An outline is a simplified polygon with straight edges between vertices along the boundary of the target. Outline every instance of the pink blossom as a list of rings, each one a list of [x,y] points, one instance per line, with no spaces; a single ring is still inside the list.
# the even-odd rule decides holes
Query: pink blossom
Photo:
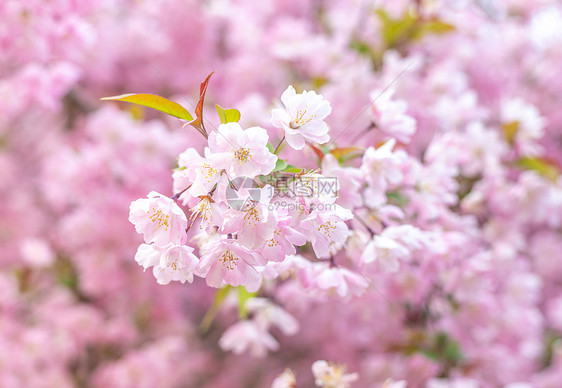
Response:
[[[253,292],[257,291],[261,287],[262,277],[255,267],[260,266],[265,264],[265,259],[260,255],[249,250],[234,240],[227,239],[214,242],[204,256],[201,257],[197,270],[197,274],[202,277],[206,278],[207,285],[217,288],[221,287],[223,283],[229,284],[233,286],[238,286],[243,285],[248,291]]]
[[[296,318],[279,306],[275,305],[265,298],[252,298],[246,302],[247,311],[253,314],[256,323],[262,330],[269,330],[272,326],[276,326],[285,335],[295,335],[299,330],[300,325]]]
[[[276,377],[272,384],[271,388],[296,388],[296,381],[294,373],[289,369],[287,369],[282,373]]]
[[[362,202],[361,193],[361,189],[364,182],[363,172],[358,168],[346,167],[342,167],[337,160],[332,154],[326,154],[322,161],[322,175],[329,179],[335,178],[337,186],[337,198],[336,202],[343,207],[351,209],[360,206]],[[324,178],[323,183],[328,184],[328,181]]]
[[[330,292],[335,292],[339,296],[343,298],[348,298],[352,296],[359,296],[368,288],[368,281],[358,272],[340,266],[332,267],[325,263],[316,263],[312,269],[312,289],[316,288]]]
[[[416,131],[416,121],[406,113],[407,105],[405,101],[392,98],[395,91],[391,90],[386,92],[376,91],[371,93],[371,97],[374,101],[371,107],[371,114],[376,128],[382,131],[389,136],[396,139],[401,142],[408,143],[411,137]]]
[[[189,229],[199,220],[199,229],[210,232],[213,227],[217,227],[221,225],[223,221],[223,211],[220,205],[216,203],[211,196],[205,195],[198,198],[199,200],[196,205],[189,209]]]
[[[274,231],[276,230],[278,222],[275,212],[270,211],[269,206],[269,202],[273,188],[267,185],[260,189],[253,189],[249,196],[244,199],[244,203],[240,210],[232,208],[226,210],[222,215],[224,219],[221,229],[221,233],[226,234],[235,232],[240,243],[249,248],[260,248],[269,240],[274,237]],[[251,199],[253,194],[258,200]],[[242,190],[239,190],[239,194],[243,195]]]
[[[394,272],[398,270],[400,260],[402,260],[409,257],[410,253],[405,247],[397,242],[392,238],[381,235],[377,235],[367,245],[363,253],[362,258],[365,263],[377,262],[381,269],[386,272]]]
[[[357,373],[346,374],[346,366],[328,362],[323,360],[318,360],[313,363],[311,368],[315,378],[315,382],[316,386],[326,388],[350,388],[352,382],[356,381],[359,377]]]
[[[135,256],[135,261],[145,269],[149,267],[153,266],[153,274],[159,284],[167,284],[171,281],[179,281],[183,284],[186,280],[191,283],[193,280],[193,273],[199,262],[198,258],[192,253],[194,249],[184,245],[176,245],[171,243],[162,247],[154,245],[144,244],[140,245]]]
[[[38,268],[42,268],[47,267],[54,263],[55,259],[53,250],[52,250],[47,241],[37,238],[28,238],[21,242],[20,250],[24,259],[30,266]]]
[[[335,253],[342,247],[346,240],[348,235],[348,228],[345,221],[354,217],[348,209],[345,209],[336,204],[332,204],[329,210],[325,210],[317,204],[318,209],[313,209],[301,222],[298,228],[303,234],[307,235],[312,244],[314,252],[318,258],[327,258]],[[334,210],[331,210],[333,206]]]
[[[537,142],[544,134],[545,119],[540,114],[537,108],[521,99],[517,98],[507,100],[503,101],[501,108],[501,116],[502,124],[508,128],[513,141],[522,155],[529,156],[535,156],[541,154],[542,148]]]
[[[382,387],[380,388],[406,388],[407,386],[407,382],[403,380],[401,381],[395,381],[391,379],[388,379],[384,381]]]
[[[186,237],[187,219],[185,214],[173,200],[158,193],[153,191],[148,194],[148,198],[139,199],[131,203],[130,208],[129,221],[135,225],[137,232],[143,234],[146,243],[154,243],[162,246],[171,243],[179,244],[185,241]]]
[[[325,143],[329,141],[328,126],[323,120],[330,114],[332,109],[329,102],[324,99],[314,91],[304,91],[298,94],[291,85],[282,93],[281,100],[286,109],[273,109],[271,113],[271,123],[276,127],[284,130],[287,143],[294,149],[299,150],[303,148],[306,141],[318,143]]]
[[[367,205],[378,203],[384,198],[385,191],[392,185],[396,185],[404,178],[400,166],[403,155],[392,150],[397,142],[393,139],[390,139],[376,149],[371,147],[366,150],[363,157],[362,172],[366,175],[366,180],[369,186],[365,191],[364,199]]]
[[[277,350],[279,346],[278,342],[266,331],[262,329],[253,321],[244,320],[236,323],[228,328],[221,337],[219,341],[219,346],[224,350],[229,350],[236,354],[240,354],[248,350],[254,357],[263,357],[271,350]]]
[[[284,260],[287,255],[292,255],[296,253],[296,249],[295,246],[301,246],[305,244],[307,240],[306,236],[290,226],[292,220],[290,217],[286,217],[278,222],[271,238],[265,242],[261,252],[264,258],[270,261],[275,261],[280,262]]]
[[[277,160],[277,156],[273,154],[267,149],[268,137],[267,133],[263,128],[257,127],[252,127],[245,130],[237,123],[232,122],[225,124],[221,124],[216,131],[211,132],[209,136],[209,147],[206,156],[212,167],[226,170],[227,174],[230,179],[243,176],[250,177],[254,177],[258,175],[270,173],[274,168]]]
[[[221,176],[222,170],[212,167],[210,162],[204,158],[200,156],[198,152],[193,148],[189,148],[178,156],[178,168],[174,170],[172,176],[174,180],[173,186],[174,188],[174,193],[180,193],[187,189],[186,194],[182,193],[179,199],[187,200],[187,194],[196,197],[208,194],[219,180]]]

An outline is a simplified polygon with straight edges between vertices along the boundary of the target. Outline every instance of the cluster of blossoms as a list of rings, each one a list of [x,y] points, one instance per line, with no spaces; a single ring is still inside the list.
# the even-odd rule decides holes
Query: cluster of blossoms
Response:
[[[562,8],[558,0],[421,0],[297,0],[98,0],[5,0],[0,6],[0,96],[0,194],[0,291],[0,387],[176,388],[180,387],[469,388],[559,388],[562,377],[562,162],[560,98],[562,91]],[[99,97],[132,91],[154,91],[174,101],[196,102],[199,83],[211,69],[216,69],[206,99],[241,111],[218,109],[220,125],[209,103],[187,107],[197,118],[174,105],[167,105],[176,119],[134,106],[98,102]],[[178,125],[177,116],[204,134]]]
[[[313,91],[297,93],[291,85],[281,97],[285,109],[273,109],[271,123],[285,133],[274,150],[270,143],[268,132],[260,127],[243,128],[236,121],[224,122],[208,134],[208,143],[202,156],[192,146],[178,156],[178,166],[173,173],[175,195],[170,198],[155,192],[131,203],[129,219],[143,236],[145,243],[140,245],[135,258],[144,268],[153,267],[153,273],[160,284],[168,284],[171,280],[192,282],[195,275],[206,279],[207,285],[218,288],[224,285],[243,286],[250,292],[257,292],[262,285],[264,274],[271,280],[279,276],[276,265],[284,267],[288,255],[294,255],[299,247],[309,242],[317,259],[331,259],[342,248],[348,233],[347,221],[353,218],[351,211],[337,204],[337,180],[331,180],[315,171],[296,168],[277,156],[285,141],[296,150],[303,149],[305,143],[328,142],[328,128],[324,120],[332,110],[330,104]],[[326,271],[321,282],[333,285],[338,284],[339,272]],[[195,247],[188,244],[196,245],[200,258],[193,254]]]

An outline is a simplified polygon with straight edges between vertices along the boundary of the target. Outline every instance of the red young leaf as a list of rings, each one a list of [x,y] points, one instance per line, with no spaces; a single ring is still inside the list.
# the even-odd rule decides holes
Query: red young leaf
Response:
[[[196,128],[207,137],[208,136],[204,127],[203,120],[203,108],[204,100],[209,81],[211,77],[216,71],[212,71],[201,84],[200,89],[200,95],[199,100],[195,109],[196,119],[188,123]]]
[[[311,144],[308,144],[314,152],[316,155],[319,161],[322,161],[324,157],[324,154],[321,149]]]

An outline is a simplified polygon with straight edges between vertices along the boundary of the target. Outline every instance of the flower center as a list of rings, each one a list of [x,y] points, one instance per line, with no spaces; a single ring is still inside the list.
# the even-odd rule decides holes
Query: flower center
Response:
[[[199,216],[204,222],[200,223],[200,228],[203,229],[203,223],[209,221],[212,215],[212,211],[211,206],[212,199],[207,195],[199,198],[201,198],[200,202],[191,209],[190,210],[191,215],[189,216],[190,224],[189,226],[190,228]]]
[[[174,260],[172,263],[168,264],[168,267],[175,271],[178,271],[179,270],[179,266],[178,265],[177,260]]]
[[[336,229],[337,221],[331,222],[333,221],[328,221],[325,223],[320,225],[317,229],[319,232],[323,232],[328,238],[332,238],[332,232]]]
[[[238,258],[238,257],[233,254],[229,249],[226,249],[219,260],[223,264],[223,268],[225,268],[228,270],[233,270],[236,266]]]
[[[202,166],[203,171],[205,170],[207,171],[205,177],[208,183],[210,180],[218,171],[217,169],[213,168],[207,163],[203,163]]]
[[[146,212],[149,214],[149,218],[155,225],[155,230],[164,226],[166,231],[168,231],[169,226],[169,215],[165,215],[160,209],[156,210],[157,209],[153,207],[150,212]]]
[[[312,115],[308,117],[305,118],[306,112],[307,112],[307,108],[303,109],[305,110],[298,110],[296,114],[296,118],[292,120],[289,124],[290,129],[297,129],[302,126],[313,120],[316,116],[317,115]]]
[[[276,228],[274,232],[274,234],[272,238],[266,242],[269,248],[270,247],[274,247],[278,245],[279,245],[279,236],[283,235],[283,234],[280,228]]]
[[[250,152],[249,148],[242,147],[240,148],[235,150],[234,153],[235,159],[237,159],[238,160],[240,164],[242,164],[252,159],[252,156]]]
[[[249,226],[253,224],[254,229],[256,223],[260,222],[260,219],[258,209],[257,209],[255,204],[251,206],[244,210],[245,214],[243,219],[247,221],[248,226]]]

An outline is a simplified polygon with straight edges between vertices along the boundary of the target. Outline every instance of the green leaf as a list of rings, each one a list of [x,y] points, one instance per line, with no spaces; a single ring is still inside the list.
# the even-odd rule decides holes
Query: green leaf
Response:
[[[392,18],[387,12],[379,8],[376,12],[381,22],[381,33],[386,48],[392,48],[409,41],[419,40],[426,35],[431,34],[444,34],[455,30],[454,26],[435,18],[429,19],[423,19],[417,12],[410,10],[406,11],[400,18],[396,19]],[[358,48],[362,50],[366,50],[363,46]]]
[[[257,295],[257,292],[248,292],[244,286],[239,286],[238,289],[238,300],[239,318],[242,319],[246,319],[248,314],[247,313],[246,302]]]
[[[516,136],[519,129],[519,122],[517,121],[511,121],[513,122],[503,124],[502,126],[502,130],[504,134],[506,141],[511,145],[514,141]]]
[[[415,30],[412,34],[412,40],[418,40],[426,35],[431,34],[443,34],[454,31],[455,27],[452,25],[441,21],[437,19],[430,20],[424,21]]]
[[[274,172],[279,171],[283,171],[288,165],[286,161],[282,159],[279,158],[276,163],[276,165],[273,171]]]
[[[363,55],[370,56],[372,55],[372,50],[370,46],[365,42],[360,40],[355,40],[350,43],[350,49],[351,49]]]
[[[560,174],[560,170],[552,163],[544,159],[538,158],[525,157],[520,159],[516,162],[517,166],[526,170],[530,170],[534,171],[547,178],[553,181],[557,179]]]
[[[401,19],[393,19],[382,9],[378,9],[376,12],[380,19],[382,24],[381,34],[386,45],[386,47],[392,47],[400,41],[411,35],[413,27],[418,19],[414,13],[410,11],[405,12]]]
[[[216,104],[216,109],[220,119],[221,123],[224,124],[231,122],[238,122],[240,119],[240,113],[238,110],[234,109],[225,109],[220,106],[221,105]]]
[[[446,345],[443,351],[443,355],[445,359],[446,360],[455,363],[463,359],[463,355],[461,351],[460,345],[456,342],[451,340],[449,340]]]
[[[428,358],[434,360],[438,361],[439,357],[439,356],[435,351],[428,349],[422,349],[421,352],[423,354]]]
[[[232,288],[232,286],[228,285],[227,286],[216,291],[214,299],[212,305],[203,318],[199,328],[200,333],[205,333],[210,327],[219,310]]]
[[[272,145],[268,142],[266,145],[267,149],[268,147],[269,152],[273,153],[274,152],[274,148],[273,145]]]
[[[383,51],[381,51],[381,48],[377,49],[373,48],[367,43],[363,41],[359,40],[354,40],[349,44],[350,49],[355,51],[360,54],[370,59],[372,65],[375,70],[379,70],[382,65],[382,61]]]
[[[132,103],[152,108],[163,112],[183,120],[191,121],[193,118],[189,112],[182,106],[161,96],[141,93],[142,94],[126,94],[110,97],[101,98],[101,100],[108,101],[120,101]]]
[[[386,193],[386,196],[389,203],[390,204],[400,207],[402,207],[406,206],[409,202],[409,198],[397,191],[391,191]]]
[[[452,338],[445,332],[440,332],[433,336],[425,346],[420,349],[420,352],[429,358],[438,361],[452,365],[458,364],[464,357],[461,349],[459,343]]]
[[[311,80],[311,85],[313,90],[315,90],[319,89],[323,86],[328,82],[328,79],[324,77],[316,77]]]
[[[299,173],[303,170],[293,165],[288,164],[283,171],[285,172],[292,173]]]

